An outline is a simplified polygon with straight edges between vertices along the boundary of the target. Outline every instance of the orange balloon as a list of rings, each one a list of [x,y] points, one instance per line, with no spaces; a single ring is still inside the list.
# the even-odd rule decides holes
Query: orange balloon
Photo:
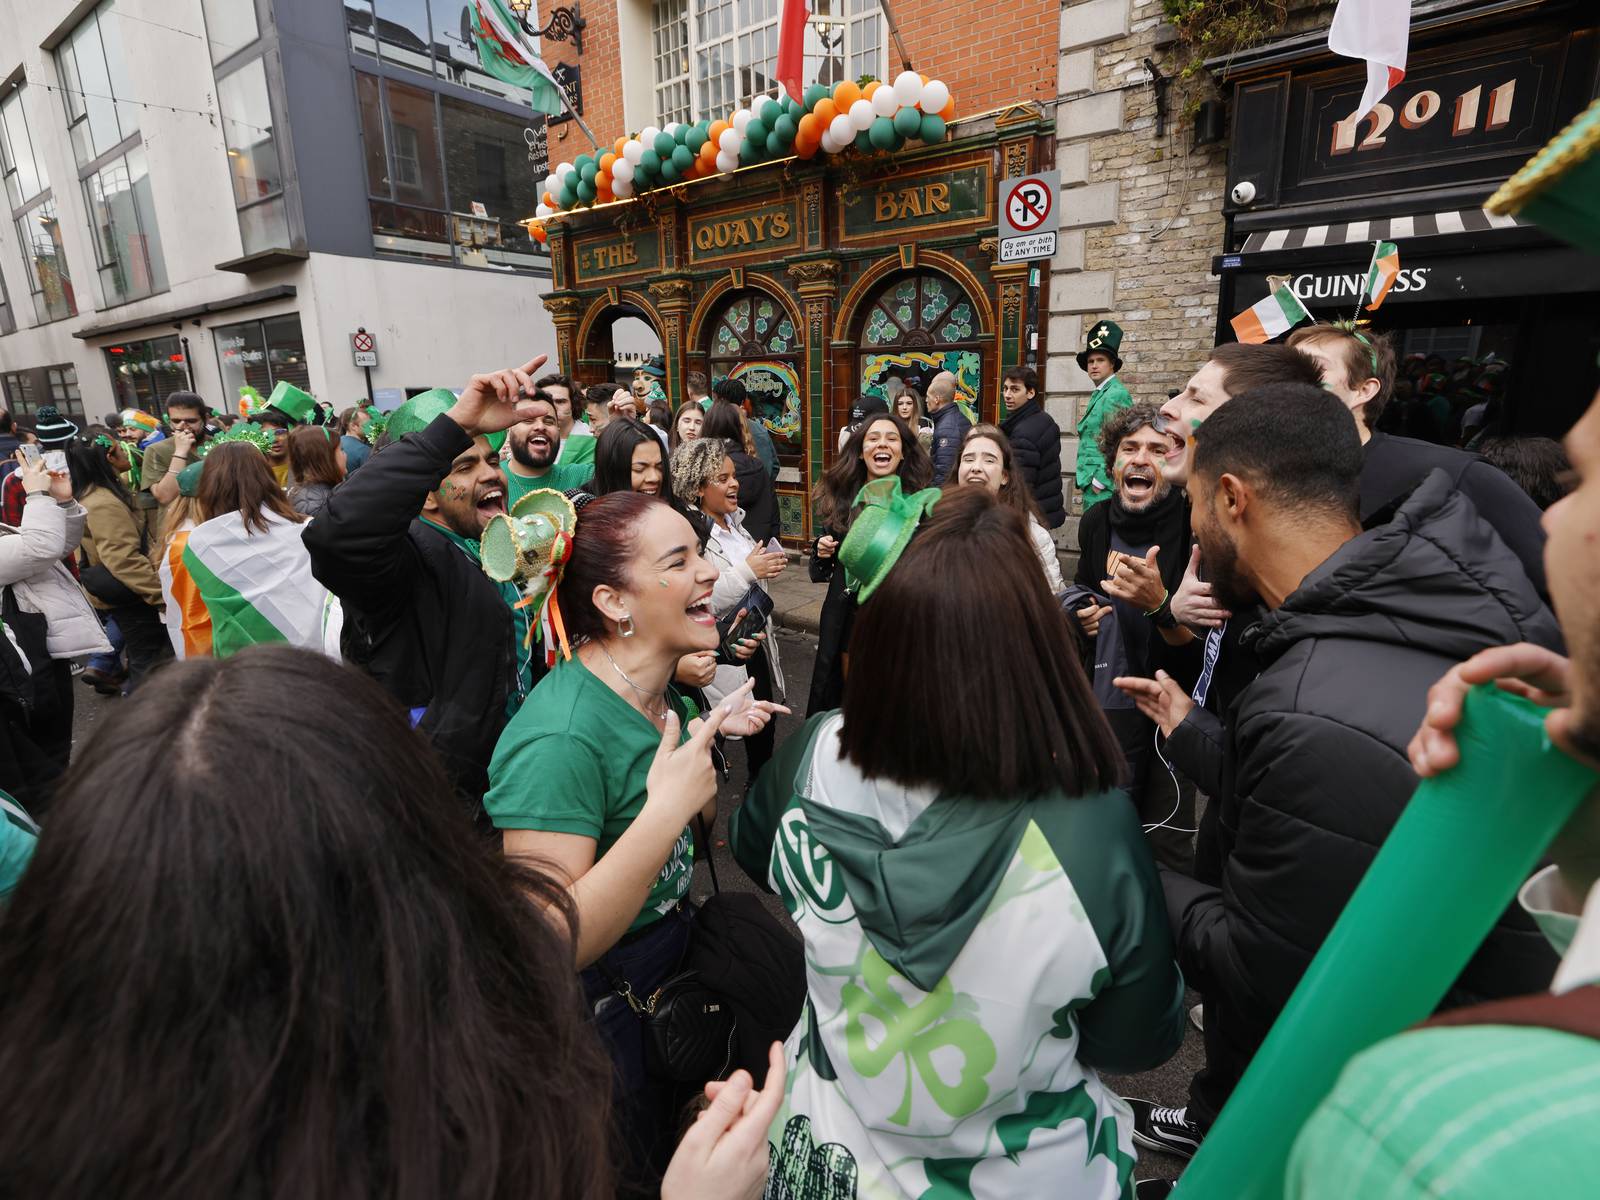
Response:
[[[610,189],[612,181],[612,177],[610,173],[606,171],[599,171],[596,176],[595,184],[597,191]]]
[[[855,82],[847,80],[838,84],[833,93],[833,100],[838,112],[848,112],[849,108],[858,100],[862,98],[862,91]]]
[[[709,140],[702,146],[697,159],[707,168],[714,166],[719,148],[715,140]]]
[[[818,101],[811,114],[817,118],[824,127],[830,124],[839,111],[838,107],[833,99],[826,97]]]
[[[614,153],[609,152],[600,156],[598,163],[598,168],[601,173],[609,173],[617,159],[618,155]]]
[[[921,81],[924,86],[930,81],[929,77],[924,74],[919,73],[919,77]]]
[[[622,155],[627,141],[627,136],[623,136],[616,139],[613,148],[613,152],[618,156]]]
[[[862,90],[862,98],[870,100],[878,89],[883,86],[882,82],[877,80],[873,80],[868,82]]]
[[[820,142],[807,140],[804,141],[797,139],[794,147],[795,155],[804,160],[809,160],[817,153],[820,147]]]
[[[554,209],[555,205],[552,195],[549,191],[545,191],[541,197],[543,204]]]
[[[820,145],[820,138],[823,125],[815,113],[808,113],[800,117],[797,123],[796,143],[807,142],[816,142]]]
[[[947,103],[945,107],[940,111],[939,115],[944,121],[948,122],[954,118],[956,109],[953,97]]]
[[[717,120],[710,125],[708,131],[709,144],[717,144],[720,140],[721,134],[732,127],[728,121],[724,120]]]

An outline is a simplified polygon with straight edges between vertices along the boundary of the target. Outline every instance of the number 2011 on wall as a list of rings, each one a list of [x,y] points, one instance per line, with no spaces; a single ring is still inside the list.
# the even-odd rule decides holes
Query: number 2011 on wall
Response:
[[[1337,155],[1385,146],[1387,130],[1396,119],[1395,109],[1387,103],[1379,102],[1369,113],[1350,117],[1332,126],[1331,154]],[[1424,89],[1412,96],[1400,110],[1398,117],[1401,128],[1410,130],[1422,127],[1439,114],[1443,106],[1439,92]],[[1477,130],[1483,96],[1483,85],[1478,85],[1456,97],[1452,122],[1452,135],[1458,137],[1467,135]],[[1517,80],[1513,79],[1498,86],[1488,93],[1487,112],[1483,128],[1486,133],[1502,128],[1510,122]],[[1362,121],[1371,119],[1371,128],[1358,144],[1357,134]]]

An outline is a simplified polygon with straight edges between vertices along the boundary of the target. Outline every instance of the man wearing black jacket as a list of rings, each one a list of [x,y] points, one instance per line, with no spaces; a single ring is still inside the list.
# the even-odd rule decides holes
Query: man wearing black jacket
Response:
[[[1023,473],[1027,485],[1039,505],[1044,523],[1051,529],[1059,528],[1065,523],[1066,513],[1060,458],[1061,438],[1059,426],[1044,409],[1038,393],[1038,377],[1032,368],[1021,366],[1007,369],[1002,380],[1002,392],[1007,414],[1000,427],[1011,442],[1016,461]]]
[[[1359,521],[1361,445],[1343,404],[1321,387],[1281,384],[1236,396],[1195,431],[1188,483],[1194,529],[1218,600],[1237,613],[1258,602],[1265,611],[1244,634],[1262,669],[1235,701],[1225,729],[1171,680],[1129,681],[1129,689],[1177,750],[1186,738],[1202,738],[1221,752],[1187,756],[1214,767],[1196,780],[1217,807],[1219,879],[1205,883],[1163,870],[1168,909],[1185,978],[1204,994],[1207,1067],[1193,1080],[1186,1110],[1133,1099],[1136,1145],[1191,1155],[1258,1047],[1417,785],[1404,751],[1434,681],[1460,659],[1508,641],[1560,646],[1559,630],[1519,562],[1442,470],[1427,477],[1386,525],[1362,533]],[[1556,957],[1525,915],[1508,909],[1445,999],[1446,1007],[1544,989],[1555,969]]]
[[[488,519],[505,510],[505,486],[489,436],[531,416],[534,376],[547,358],[541,355],[519,368],[473,376],[458,398],[443,390],[414,397],[390,418],[389,442],[330,496],[327,506],[303,533],[316,578],[340,599],[343,609],[342,653],[390,691],[432,741],[459,792],[477,814],[487,783],[487,765],[511,709],[520,704],[544,666],[537,645],[525,645],[526,617],[513,612],[517,589],[490,581],[477,559],[477,542]]]

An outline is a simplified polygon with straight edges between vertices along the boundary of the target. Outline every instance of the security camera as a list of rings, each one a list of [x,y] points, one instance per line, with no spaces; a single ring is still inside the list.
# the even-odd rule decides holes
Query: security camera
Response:
[[[1253,183],[1247,180],[1237,183],[1232,189],[1230,195],[1233,202],[1238,205],[1243,206],[1251,204],[1257,196],[1257,189]]]

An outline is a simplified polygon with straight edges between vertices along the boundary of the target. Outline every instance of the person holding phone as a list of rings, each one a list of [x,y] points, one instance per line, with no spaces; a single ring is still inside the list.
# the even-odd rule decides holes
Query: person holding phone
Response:
[[[710,527],[704,551],[720,571],[710,599],[720,627],[726,626],[735,642],[746,643],[723,655],[714,680],[705,690],[713,704],[739,687],[748,678],[754,681],[754,699],[770,701],[784,697],[785,689],[770,615],[764,616],[755,630],[747,633],[753,591],[765,592],[768,581],[780,575],[787,565],[787,556],[775,540],[761,546],[747,532],[739,503],[740,485],[735,466],[720,439],[699,439],[681,446],[672,459],[673,489],[691,503]],[[770,725],[745,741],[750,780],[772,756],[776,730]]]

